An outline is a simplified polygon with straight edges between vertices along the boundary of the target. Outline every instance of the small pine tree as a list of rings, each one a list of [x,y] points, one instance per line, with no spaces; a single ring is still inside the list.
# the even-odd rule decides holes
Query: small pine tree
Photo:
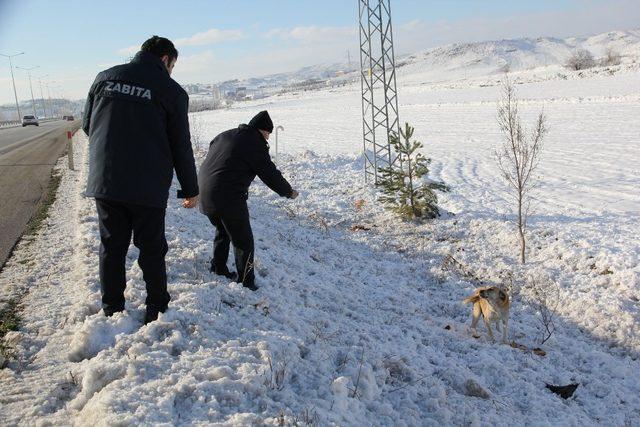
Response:
[[[441,182],[434,182],[424,178],[428,177],[431,159],[424,157],[418,150],[424,147],[422,143],[412,139],[414,128],[406,122],[404,130],[400,130],[401,139],[394,131],[390,135],[388,140],[398,154],[400,163],[399,167],[391,167],[381,168],[381,174],[382,178],[379,184],[383,193],[379,200],[387,205],[393,211],[405,218],[425,218],[432,219],[440,215],[437,205],[437,197],[435,190],[447,192],[450,188]]]

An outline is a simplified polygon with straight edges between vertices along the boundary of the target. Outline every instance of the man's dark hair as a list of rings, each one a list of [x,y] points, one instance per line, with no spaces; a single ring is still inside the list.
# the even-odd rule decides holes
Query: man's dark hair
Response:
[[[168,55],[172,61],[177,60],[178,56],[178,52],[173,43],[169,39],[161,37],[154,35],[143,43],[141,47],[141,51],[148,52],[160,57]]]

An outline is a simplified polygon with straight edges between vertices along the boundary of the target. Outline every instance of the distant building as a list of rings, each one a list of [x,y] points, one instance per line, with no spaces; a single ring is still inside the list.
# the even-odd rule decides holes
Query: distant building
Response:
[[[247,97],[247,88],[245,87],[237,87],[235,91],[235,99],[238,100],[245,100]]]
[[[195,84],[187,84],[182,86],[184,89],[189,95],[198,93],[200,92],[200,88],[199,85]]]
[[[211,95],[214,101],[220,101],[222,98],[221,92],[219,87],[216,85],[211,85],[210,89]]]

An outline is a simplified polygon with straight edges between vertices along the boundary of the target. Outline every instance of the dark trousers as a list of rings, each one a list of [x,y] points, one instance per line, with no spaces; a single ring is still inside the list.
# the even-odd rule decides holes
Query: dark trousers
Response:
[[[170,300],[167,290],[167,282],[165,258],[168,248],[165,236],[165,208],[158,208],[135,205],[96,198],[101,243],[100,247],[99,270],[102,298],[102,305],[106,315],[123,310],[125,302],[124,293],[126,285],[125,270],[126,256],[133,232],[133,242],[139,250],[138,264],[142,270],[147,292],[146,302],[148,310],[165,311]]]
[[[207,215],[211,223],[215,226],[216,230],[213,246],[213,258],[211,262],[212,270],[218,273],[224,273],[227,269],[227,263],[230,245],[233,243],[236,269],[238,274],[238,281],[246,285],[255,285],[254,262],[254,241],[250,221],[248,209],[246,205],[232,210]]]

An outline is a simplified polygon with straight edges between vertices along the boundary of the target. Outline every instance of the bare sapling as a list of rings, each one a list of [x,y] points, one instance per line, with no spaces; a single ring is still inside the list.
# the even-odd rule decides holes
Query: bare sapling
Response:
[[[354,386],[351,390],[350,388],[352,398],[359,398],[360,396],[359,392],[359,388],[364,360],[364,348],[362,348],[358,364],[358,370],[357,375]]]
[[[525,231],[529,211],[530,193],[536,182],[534,174],[539,164],[543,145],[543,141],[547,131],[545,114],[542,110],[538,116],[532,131],[528,133],[523,127],[518,107],[518,102],[514,86],[507,75],[502,84],[502,93],[498,105],[497,121],[504,140],[496,151],[496,158],[500,172],[515,196],[517,211],[517,225],[520,248],[519,258],[521,263],[525,263],[526,242]]]
[[[205,133],[204,124],[201,118],[196,114],[191,114],[189,118],[191,142],[192,144],[195,157],[198,159],[205,157],[207,153],[207,148],[204,146],[205,142]]]
[[[548,278],[540,277],[529,277],[526,283],[527,290],[530,295],[531,301],[538,314],[541,330],[540,345],[544,345],[549,340],[556,330],[556,326],[555,321],[557,309],[560,304],[560,288],[557,283]]]

